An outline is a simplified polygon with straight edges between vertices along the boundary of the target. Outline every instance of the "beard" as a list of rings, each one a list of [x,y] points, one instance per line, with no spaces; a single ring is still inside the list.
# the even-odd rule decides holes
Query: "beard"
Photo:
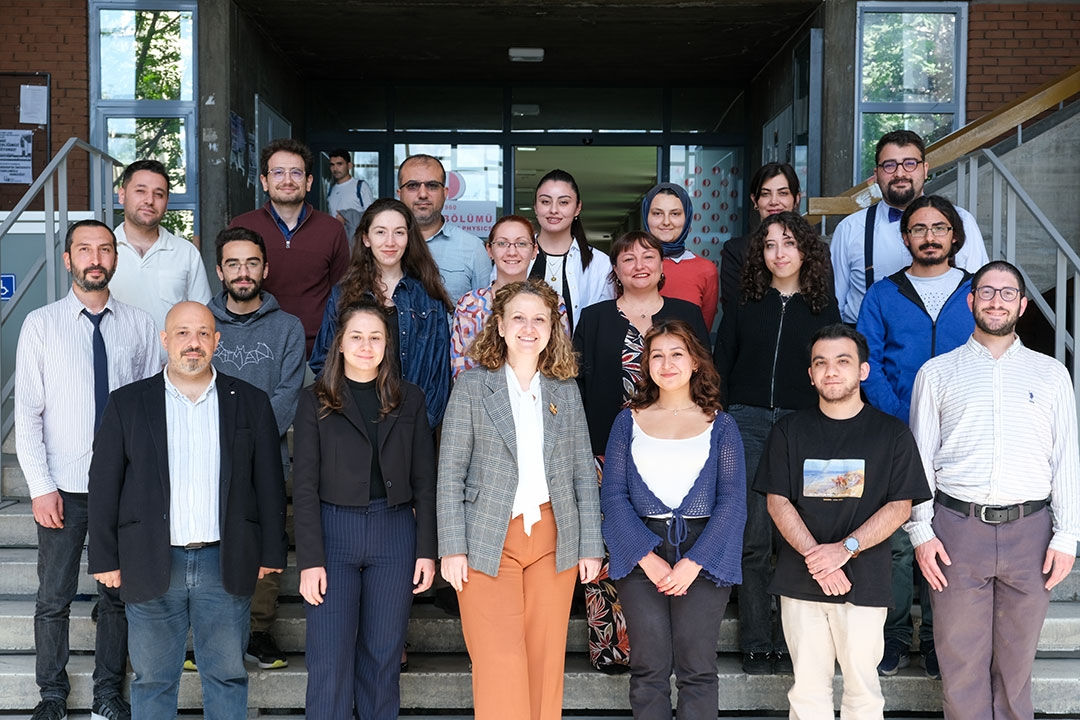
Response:
[[[928,267],[937,266],[946,263],[949,259],[950,255],[948,253],[934,257],[929,257],[918,255],[913,255],[913,262],[921,266]],[[931,248],[942,249],[942,245],[938,243],[924,243],[917,248],[920,254]]]
[[[115,271],[115,265],[112,269],[99,265],[91,265],[79,271],[73,272],[73,279],[76,285],[85,292],[97,292],[105,289],[112,277]],[[103,274],[102,280],[89,280],[87,277],[88,273],[95,270],[101,271]]]
[[[883,197],[888,204],[894,207],[903,208],[912,202],[915,198],[915,190],[913,181],[910,179],[906,179],[908,186],[905,190],[898,190],[894,189],[894,184],[898,181],[894,179],[886,186],[882,193]]]
[[[1019,318],[1019,314],[1011,314],[999,325],[995,326],[984,316],[983,311],[974,312],[974,321],[979,330],[989,335],[1000,337],[1005,337],[1013,335]]]
[[[246,302],[258,296],[261,290],[261,282],[251,277],[251,286],[246,288],[236,286],[236,280],[230,282],[224,283],[225,289],[230,298],[238,302]]]

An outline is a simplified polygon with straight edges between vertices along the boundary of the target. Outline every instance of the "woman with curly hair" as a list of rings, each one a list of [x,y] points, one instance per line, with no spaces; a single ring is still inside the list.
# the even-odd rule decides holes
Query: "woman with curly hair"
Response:
[[[817,394],[807,377],[809,340],[819,328],[840,322],[829,272],[828,248],[802,216],[790,211],[765,217],[750,239],[738,303],[724,310],[714,353],[729,414],[736,420],[744,443],[747,477],[754,477],[766,438],[777,419],[795,410],[817,405]],[[792,673],[777,611],[775,623],[772,618],[772,601],[766,590],[771,577],[774,531],[762,495],[748,491],[746,532],[743,541],[743,582],[739,590],[740,638],[744,671],[750,674]]]
[[[469,350],[477,365],[456,378],[443,425],[437,494],[438,543],[442,575],[458,594],[463,634],[471,657],[475,717],[479,720],[510,718],[556,720],[561,717],[566,636],[575,578],[590,583],[599,572],[603,547],[600,531],[599,499],[584,413],[575,381],[577,365],[569,338],[561,326],[558,295],[541,279],[508,284],[495,293],[491,317]]]
[[[617,416],[607,443],[601,498],[603,535],[610,552],[610,574],[616,581],[631,642],[630,704],[637,720],[671,720],[670,676],[674,671],[678,689],[677,718],[715,718],[718,711],[718,681],[715,663],[717,639],[732,585],[741,582],[741,541],[746,515],[746,485],[739,431],[731,417],[720,410],[720,380],[706,349],[688,323],[677,320],[661,321],[645,334],[641,381],[627,408]]]
[[[355,245],[350,266],[339,284],[331,291],[309,363],[313,373],[320,374],[337,328],[337,318],[340,311],[359,300],[369,298],[396,311],[388,315],[389,332],[395,339],[396,352],[387,359],[393,372],[424,389],[429,424],[434,429],[441,421],[448,397],[450,380],[448,314],[454,309],[441,280],[438,270],[411,211],[397,199],[379,198],[366,209],[357,228]]]

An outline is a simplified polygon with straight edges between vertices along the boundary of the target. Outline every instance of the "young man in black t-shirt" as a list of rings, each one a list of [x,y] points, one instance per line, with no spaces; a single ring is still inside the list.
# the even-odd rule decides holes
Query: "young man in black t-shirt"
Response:
[[[780,595],[785,636],[794,666],[795,682],[788,696],[793,717],[833,717],[833,660],[839,661],[844,679],[843,716],[862,719],[883,717],[884,702],[876,669],[883,650],[883,626],[891,600],[891,549],[885,541],[910,515],[911,506],[930,497],[917,446],[906,424],[863,403],[858,388],[869,372],[867,344],[864,337],[846,325],[833,325],[816,332],[811,345],[810,378],[819,395],[819,407],[790,414],[777,422],[770,435],[752,489],[767,495],[768,511],[787,542],[780,547],[770,592]]]

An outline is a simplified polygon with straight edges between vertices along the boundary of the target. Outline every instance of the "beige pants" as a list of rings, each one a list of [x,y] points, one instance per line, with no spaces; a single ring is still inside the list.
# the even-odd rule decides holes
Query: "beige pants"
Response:
[[[814,602],[781,597],[781,607],[784,634],[794,667],[795,682],[788,694],[790,720],[834,720],[833,684],[835,672],[835,662],[839,662],[843,678],[841,720],[879,720],[883,718],[884,700],[880,687],[877,666],[883,654],[883,630],[888,608],[858,606],[847,603]]]

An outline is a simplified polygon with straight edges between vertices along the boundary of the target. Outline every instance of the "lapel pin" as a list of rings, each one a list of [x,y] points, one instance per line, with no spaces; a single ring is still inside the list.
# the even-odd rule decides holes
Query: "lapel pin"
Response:
[[[549,410],[553,416],[557,415],[558,411],[557,406],[553,403],[549,403]]]

